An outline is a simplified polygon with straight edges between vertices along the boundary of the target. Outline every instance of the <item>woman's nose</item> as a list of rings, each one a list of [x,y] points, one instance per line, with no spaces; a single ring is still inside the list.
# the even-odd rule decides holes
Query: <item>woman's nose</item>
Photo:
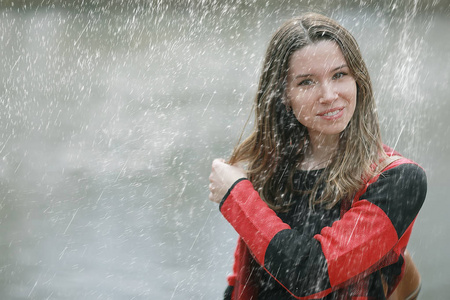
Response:
[[[321,88],[320,92],[321,92],[319,101],[322,103],[332,102],[336,100],[337,100],[338,97],[337,92],[334,86],[333,87],[333,83],[327,82],[326,82],[322,84],[321,83],[320,90]]]

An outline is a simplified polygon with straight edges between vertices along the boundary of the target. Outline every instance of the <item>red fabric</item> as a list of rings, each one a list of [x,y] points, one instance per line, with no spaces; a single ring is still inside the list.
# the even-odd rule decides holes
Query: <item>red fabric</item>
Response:
[[[237,247],[235,253],[235,262],[233,268],[233,274],[228,277],[228,284],[234,287],[232,295],[232,299],[252,300],[250,299],[256,300],[257,291],[257,287],[253,284],[251,276],[250,265],[251,257],[248,248],[242,238],[239,238]]]
[[[365,200],[357,202],[343,217],[342,219],[336,222],[330,227],[325,227],[315,238],[321,243],[323,251],[327,260],[330,282],[332,286],[336,286],[362,273],[380,260],[388,252],[394,247],[398,239],[395,229],[383,210],[369,202]],[[368,228],[370,228],[370,234],[368,234]]]
[[[269,208],[265,202],[261,200],[259,194],[255,191],[251,182],[247,180],[243,180],[236,185],[231,191],[228,197],[222,206],[221,211],[223,215],[233,226],[245,242],[250,248],[256,260],[262,265],[264,265],[264,260],[265,252],[270,242],[279,231],[286,229],[290,229],[290,226],[282,221],[273,210]]]

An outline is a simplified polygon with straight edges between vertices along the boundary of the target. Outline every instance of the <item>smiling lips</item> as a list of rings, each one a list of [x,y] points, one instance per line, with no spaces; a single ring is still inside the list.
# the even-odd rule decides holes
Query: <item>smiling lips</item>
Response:
[[[338,108],[333,108],[318,114],[319,117],[329,120],[333,120],[337,119],[341,117],[343,113],[344,107],[336,107]]]

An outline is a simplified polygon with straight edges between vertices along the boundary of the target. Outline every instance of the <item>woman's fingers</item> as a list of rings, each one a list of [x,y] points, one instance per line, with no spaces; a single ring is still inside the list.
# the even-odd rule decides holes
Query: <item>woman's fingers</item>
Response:
[[[244,169],[240,166],[230,165],[226,163],[224,159],[220,158],[213,160],[212,164],[211,173],[209,177],[210,182],[209,187],[210,192],[209,199],[214,202],[220,203],[225,194],[235,181],[241,178],[246,177],[246,173]]]
[[[211,173],[209,177],[210,182],[209,187],[210,192],[209,199],[214,202],[219,203],[231,185],[228,185],[228,181],[227,176],[228,176],[227,165],[224,159],[218,158],[220,159],[214,159],[212,163]]]

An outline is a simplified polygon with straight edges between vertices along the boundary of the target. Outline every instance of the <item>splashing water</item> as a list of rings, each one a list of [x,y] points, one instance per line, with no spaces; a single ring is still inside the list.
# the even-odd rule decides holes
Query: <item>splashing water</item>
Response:
[[[2,196],[0,203],[0,298],[65,299],[93,298],[104,299],[219,299],[226,284],[225,278],[231,267],[236,235],[208,199],[207,183],[211,159],[229,155],[249,114],[265,49],[272,33],[286,19],[305,11],[319,11],[337,19],[356,36],[373,77],[385,142],[432,167],[431,178],[445,178],[448,163],[436,164],[442,150],[450,151],[446,101],[448,76],[441,69],[448,70],[450,47],[444,31],[450,24],[444,1],[390,1],[383,3],[376,1],[259,1],[255,0],[211,1],[123,1],[84,1],[80,4],[64,1],[31,1],[22,5],[12,1],[0,3],[0,44],[2,68],[0,167]],[[428,245],[437,245],[446,250],[444,231],[426,220],[443,218],[446,203],[439,203],[439,212],[424,212],[414,248],[419,253],[429,253]],[[425,278],[448,263],[444,251],[433,251],[440,264],[425,256],[418,261]],[[432,291],[424,285],[424,298],[437,299],[446,291],[438,280]],[[437,191],[430,190],[431,195],[448,195],[447,186]]]

